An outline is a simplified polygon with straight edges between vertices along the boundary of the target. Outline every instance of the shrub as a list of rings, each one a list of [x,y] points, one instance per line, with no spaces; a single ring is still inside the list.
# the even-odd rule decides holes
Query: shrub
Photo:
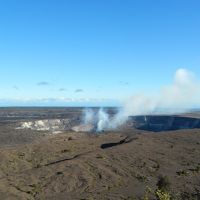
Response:
[[[170,194],[168,192],[160,190],[161,189],[157,189],[155,193],[158,200],[170,200],[171,198]]]
[[[162,175],[161,178],[160,176],[157,184],[158,189],[164,192],[164,191],[167,192],[170,190],[170,182],[168,177],[166,176],[163,177]]]

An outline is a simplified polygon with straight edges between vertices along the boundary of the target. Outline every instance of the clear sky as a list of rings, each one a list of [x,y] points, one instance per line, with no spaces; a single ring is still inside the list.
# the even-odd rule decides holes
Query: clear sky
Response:
[[[154,93],[164,85],[171,83],[173,75],[178,68],[185,68],[194,72],[200,80],[200,0],[194,0],[0,0],[0,102],[0,106],[29,105],[56,105],[60,106],[79,105],[118,105],[118,101],[139,91]]]

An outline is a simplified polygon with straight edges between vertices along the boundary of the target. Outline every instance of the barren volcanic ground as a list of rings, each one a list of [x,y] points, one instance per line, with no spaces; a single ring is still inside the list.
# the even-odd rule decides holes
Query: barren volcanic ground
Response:
[[[104,199],[116,200],[121,199],[157,199],[162,200],[175,199],[180,200],[185,199],[196,200],[200,200],[200,131],[198,122],[199,113],[194,113],[186,114],[177,118],[161,117],[156,116],[156,118],[148,117],[139,117],[139,123],[133,127],[134,122],[114,132],[94,133],[73,132],[65,123],[61,134],[52,134],[51,130],[16,129],[22,123],[26,121],[49,119],[76,119],[77,123],[81,120],[81,108],[8,108],[0,109],[0,199],[15,200],[17,199],[22,200],[46,199],[65,200],[77,199],[81,200]],[[109,113],[114,114],[115,110],[109,108]],[[75,125],[70,121],[70,125]]]

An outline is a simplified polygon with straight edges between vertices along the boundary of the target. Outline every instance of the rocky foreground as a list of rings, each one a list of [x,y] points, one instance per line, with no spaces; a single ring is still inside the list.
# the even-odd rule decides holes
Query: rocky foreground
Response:
[[[15,200],[53,199],[58,200],[77,199],[81,200],[104,199],[116,200],[121,199],[181,199],[179,200],[187,199],[196,200],[200,199],[200,129],[192,129],[158,133],[154,133],[137,130],[132,130],[125,133],[115,133],[97,134],[75,133],[66,132],[61,134],[45,136],[28,143],[19,143],[16,145],[2,145],[0,148],[0,199]]]

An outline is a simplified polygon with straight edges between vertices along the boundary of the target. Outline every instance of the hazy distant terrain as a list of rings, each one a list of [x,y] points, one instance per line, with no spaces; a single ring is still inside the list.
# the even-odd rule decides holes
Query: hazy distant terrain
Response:
[[[196,200],[200,199],[200,129],[186,129],[170,131],[153,132],[146,130],[136,129],[131,125],[112,131],[100,133],[92,132],[88,133],[68,131],[64,131],[59,134],[53,134],[49,131],[39,131],[28,129],[16,129],[21,122],[28,121],[50,119],[74,118],[81,122],[82,114],[82,108],[33,108],[29,109],[21,108],[5,108],[0,110],[0,195],[1,199],[15,200],[18,199],[80,199],[142,199],[146,196],[150,199],[158,199],[158,193],[161,189],[167,194],[171,195],[172,199],[187,199]],[[199,118],[199,113],[190,113],[182,116],[189,116],[195,118]],[[115,114],[117,109],[108,109],[111,115]],[[161,124],[156,117],[156,126]],[[199,121],[191,121],[192,125],[197,124]],[[155,122],[155,118],[150,118],[149,121]],[[185,125],[188,118],[184,119]],[[151,125],[149,122],[145,127]],[[178,120],[178,123],[183,121]]]

